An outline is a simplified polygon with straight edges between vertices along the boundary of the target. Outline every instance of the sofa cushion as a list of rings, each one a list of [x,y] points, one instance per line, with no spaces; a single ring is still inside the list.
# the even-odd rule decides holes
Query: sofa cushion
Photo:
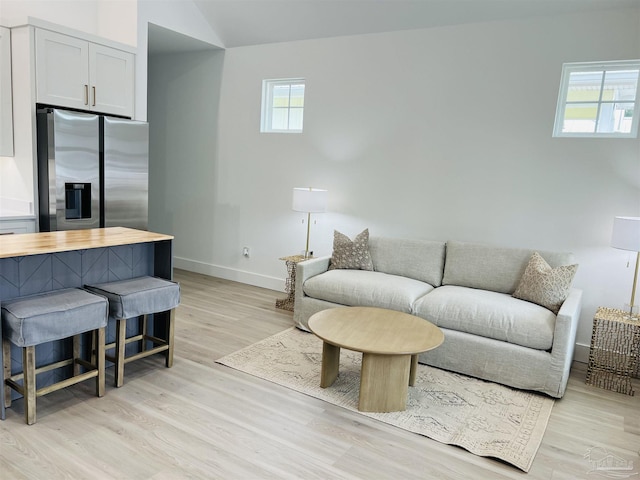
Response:
[[[557,315],[562,304],[566,299],[569,294],[574,275],[575,275],[578,265],[560,266],[552,269],[545,260],[536,252],[534,252],[516,289],[513,295],[516,298],[532,302],[547,308]]]
[[[304,282],[303,287],[304,293],[312,298],[349,306],[367,306],[385,308],[410,313],[411,305],[419,298],[434,289],[431,285],[414,279],[377,272],[358,270],[332,270],[312,277]]]
[[[529,249],[520,249],[462,242],[448,241],[447,246],[443,280],[442,285],[454,285],[489,290],[496,292],[512,294],[516,288],[534,251]],[[540,251],[541,255],[551,267],[555,267],[574,263],[572,254],[568,253],[546,252]]]
[[[334,229],[333,251],[330,264],[329,269],[348,269],[373,270],[373,266],[368,246],[369,238],[369,234],[368,228],[356,236],[353,241],[348,237]]]
[[[517,299],[507,294],[456,286],[442,286],[421,298],[414,304],[412,313],[441,327],[486,337],[541,350],[549,350],[552,345],[556,316],[547,309],[538,305]]]
[[[441,285],[445,259],[445,242],[422,240],[413,240],[378,237],[370,237],[369,242],[369,249],[373,263],[374,270],[385,273],[407,277],[422,281],[436,287]]]

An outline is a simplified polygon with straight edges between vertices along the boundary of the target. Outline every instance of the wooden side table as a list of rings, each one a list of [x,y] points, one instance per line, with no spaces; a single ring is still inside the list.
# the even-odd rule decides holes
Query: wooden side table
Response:
[[[628,318],[627,313],[618,309],[599,307],[594,317],[592,337],[586,381],[587,384],[629,395],[634,395],[631,378],[638,376],[640,341],[640,318],[634,316],[633,319]]]
[[[296,270],[297,264],[312,257],[305,258],[303,255],[296,255],[279,258],[281,260],[285,260],[287,266],[288,276],[285,282],[285,292],[288,294],[286,298],[282,299],[276,299],[275,307],[277,308],[290,311],[294,311],[295,295],[295,290]]]

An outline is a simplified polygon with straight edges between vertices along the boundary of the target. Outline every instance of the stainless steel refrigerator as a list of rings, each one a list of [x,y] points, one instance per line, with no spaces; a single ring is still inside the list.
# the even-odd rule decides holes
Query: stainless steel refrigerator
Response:
[[[121,226],[146,230],[148,218],[148,123],[95,114],[75,112],[51,108],[41,108],[37,110],[39,219],[39,231],[69,230],[116,226]]]

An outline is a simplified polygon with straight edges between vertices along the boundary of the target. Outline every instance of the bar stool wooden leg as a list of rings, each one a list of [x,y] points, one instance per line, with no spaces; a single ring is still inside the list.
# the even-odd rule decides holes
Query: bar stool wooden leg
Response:
[[[168,321],[167,336],[168,347],[166,357],[166,367],[171,368],[173,364],[174,350],[174,340],[175,318],[175,309],[172,309],[170,312]]]
[[[106,364],[105,355],[105,328],[100,328],[97,333],[96,356],[96,361],[95,365],[97,366],[98,374],[96,378],[96,395],[100,397],[104,396],[105,390],[105,362]]]
[[[142,315],[140,331],[142,335],[140,350],[141,352],[147,350],[147,340],[146,340],[148,324],[148,316],[149,315],[146,314]]]
[[[115,369],[115,386],[120,387],[123,385],[125,357],[126,337],[126,319],[117,319],[116,345],[115,350],[115,358],[116,362]]]
[[[80,364],[77,360],[81,358],[81,335],[73,335],[73,350],[72,354],[73,356],[73,375],[75,376],[80,374]]]
[[[98,340],[97,338],[96,331],[92,330],[90,334],[91,336],[90,341],[91,349],[90,353],[89,360],[92,365],[97,365],[97,357],[96,359],[97,351],[97,344]]]
[[[23,376],[24,402],[25,422],[29,425],[36,423],[36,385],[35,362],[35,346],[28,346],[23,348]]]
[[[4,371],[2,372],[3,376],[3,383],[5,404],[5,408],[11,408],[11,389],[5,382],[5,380],[11,377],[11,345],[8,339],[3,339],[3,365]]]

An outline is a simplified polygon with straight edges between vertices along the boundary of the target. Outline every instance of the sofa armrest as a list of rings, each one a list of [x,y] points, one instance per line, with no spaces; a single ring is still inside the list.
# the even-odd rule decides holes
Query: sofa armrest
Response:
[[[298,299],[304,297],[303,285],[306,280],[314,276],[327,271],[329,266],[331,256],[329,256],[314,258],[298,263],[296,268],[295,291],[295,301],[298,302]]]
[[[575,342],[575,336],[581,312],[582,302],[582,291],[578,289],[572,289],[567,298],[562,305],[557,315],[554,333],[554,343],[553,348],[556,349],[556,343],[565,344],[569,339],[574,346]]]
[[[306,297],[303,287],[304,283],[310,278],[328,271],[330,262],[330,256],[326,256],[305,260],[297,264],[296,269],[294,307],[293,317],[297,327],[304,331],[310,331],[308,327],[308,321],[311,315],[319,310],[316,304],[318,302],[329,305],[323,308],[330,308],[332,305],[328,302],[324,302]]]
[[[574,355],[576,334],[582,307],[582,290],[576,289],[572,289],[569,295],[561,307],[557,315],[552,348],[551,352],[552,358],[552,369],[562,373],[563,382],[561,382],[561,387],[558,393],[558,399],[563,395]]]

